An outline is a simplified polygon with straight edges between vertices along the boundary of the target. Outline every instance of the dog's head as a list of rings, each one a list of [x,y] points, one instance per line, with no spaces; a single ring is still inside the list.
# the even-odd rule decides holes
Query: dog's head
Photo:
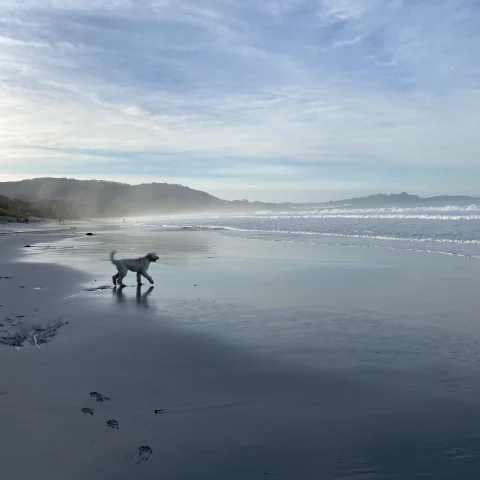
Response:
[[[159,258],[155,252],[150,252],[144,257],[147,259],[151,262],[156,262]]]

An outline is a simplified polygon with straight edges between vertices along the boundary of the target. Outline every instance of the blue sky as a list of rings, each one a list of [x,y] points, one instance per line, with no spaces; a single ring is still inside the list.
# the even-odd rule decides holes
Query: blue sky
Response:
[[[180,183],[224,197],[279,201],[318,201],[379,192],[406,191],[427,195],[440,193],[480,195],[480,27],[480,2],[473,0],[24,0],[0,2],[0,180],[53,176],[108,179],[131,183],[160,182]]]

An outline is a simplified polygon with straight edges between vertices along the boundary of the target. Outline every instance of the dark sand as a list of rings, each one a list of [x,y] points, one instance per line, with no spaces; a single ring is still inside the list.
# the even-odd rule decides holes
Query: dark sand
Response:
[[[40,346],[28,341],[20,348],[0,344],[0,467],[2,480],[59,479],[254,479],[272,476],[288,479],[474,479],[480,476],[480,418],[478,369],[480,356],[477,289],[480,265],[465,259],[424,254],[329,247],[286,245],[225,239],[217,235],[182,233],[162,236],[163,264],[151,266],[156,288],[84,291],[108,283],[113,272],[105,259],[112,244],[111,236],[101,234],[88,245],[83,238],[54,242],[54,236],[5,236],[0,239],[0,277],[0,296],[0,323],[9,318],[37,332],[55,322],[66,322]],[[37,263],[49,254],[66,265],[86,266],[91,274],[60,265]],[[41,251],[20,246],[39,243],[53,248]],[[36,263],[18,262],[27,256]]]

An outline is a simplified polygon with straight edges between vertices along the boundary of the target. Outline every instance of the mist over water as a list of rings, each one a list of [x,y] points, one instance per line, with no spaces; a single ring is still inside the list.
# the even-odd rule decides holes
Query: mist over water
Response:
[[[480,258],[480,204],[460,205],[450,205],[368,208],[294,208],[282,211],[258,211],[253,214],[237,215],[174,216],[160,219],[146,218],[127,222],[126,229],[133,225],[146,230],[176,228],[185,228],[203,230],[214,230],[224,235],[243,238],[312,243],[415,250]]]

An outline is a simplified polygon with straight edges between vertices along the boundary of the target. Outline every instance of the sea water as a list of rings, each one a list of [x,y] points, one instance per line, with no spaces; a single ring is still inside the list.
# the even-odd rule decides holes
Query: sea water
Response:
[[[200,230],[214,230],[224,235],[246,238],[309,243],[371,247],[425,251],[434,253],[465,256],[480,259],[480,203],[466,205],[453,204],[373,208],[325,208],[311,207],[293,208],[277,211],[260,211],[244,214],[224,214],[196,216],[172,216],[160,219],[156,218],[145,218],[130,220],[125,224],[125,228],[134,228],[146,231],[182,228]]]

